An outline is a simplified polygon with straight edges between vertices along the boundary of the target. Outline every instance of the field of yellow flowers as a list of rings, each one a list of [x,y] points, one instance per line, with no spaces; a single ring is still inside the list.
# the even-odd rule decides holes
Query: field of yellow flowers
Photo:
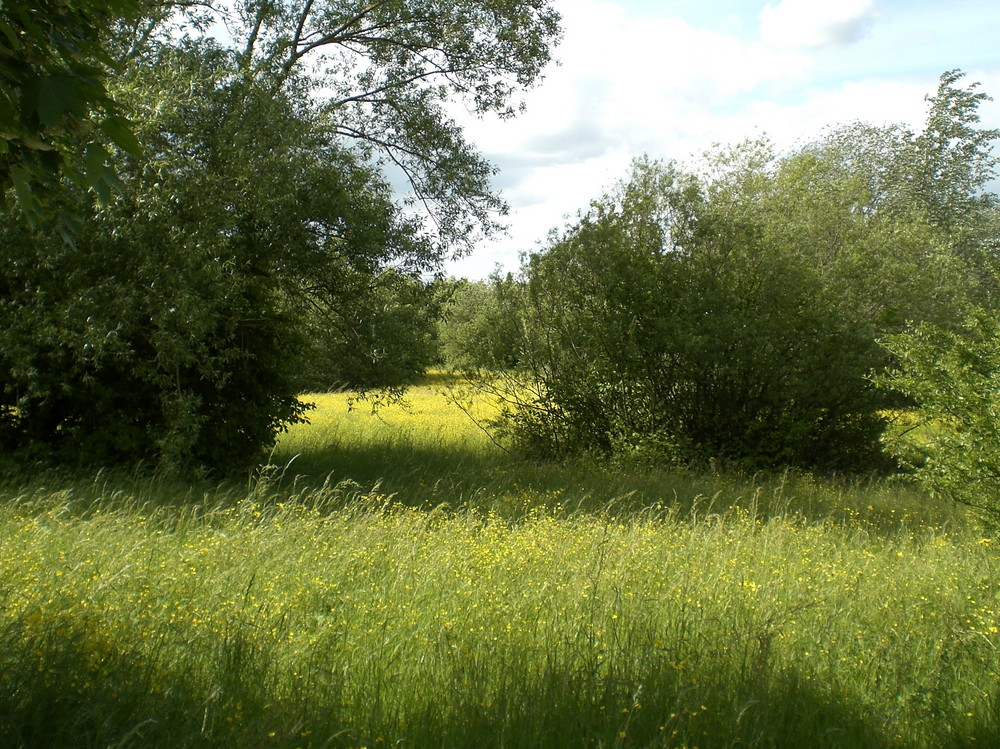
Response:
[[[434,381],[410,394],[408,405],[372,411],[342,395],[314,396],[313,424],[289,431],[258,476],[243,486],[178,485],[159,478],[108,475],[73,480],[50,476],[0,486],[0,747],[902,747],[995,746],[1000,738],[1000,588],[995,581],[999,554],[972,521],[898,483],[823,482],[804,476],[756,477],[672,474],[595,465],[533,465],[502,453],[463,412],[488,419],[488,404],[465,402],[463,411]]]

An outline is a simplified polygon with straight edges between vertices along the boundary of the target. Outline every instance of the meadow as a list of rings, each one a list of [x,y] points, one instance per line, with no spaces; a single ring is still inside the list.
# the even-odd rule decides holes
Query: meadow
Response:
[[[373,411],[343,394],[307,396],[317,407],[310,420],[283,435],[267,464],[245,483],[184,483],[156,475],[6,476],[0,494],[0,747],[955,747],[996,745],[1000,738],[1000,594],[997,543],[959,509],[926,496],[905,481],[699,473],[587,461],[539,465],[504,453],[467,415],[488,418],[491,410],[441,375],[412,390],[405,403]]]

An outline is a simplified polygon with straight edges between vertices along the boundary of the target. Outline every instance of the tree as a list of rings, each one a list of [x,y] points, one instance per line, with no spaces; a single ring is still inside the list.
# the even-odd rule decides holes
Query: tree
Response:
[[[7,212],[11,206],[10,192],[27,221],[39,223],[51,202],[58,200],[60,178],[68,177],[83,189],[93,189],[105,202],[115,181],[106,144],[111,143],[135,155],[141,150],[120,107],[107,92],[105,80],[114,65],[103,43],[109,26],[140,11],[138,0],[40,0],[30,3],[0,3],[0,133],[0,211]],[[70,238],[76,216],[54,209],[66,238]]]
[[[758,169],[756,147],[724,156],[733,169],[707,186],[673,166],[639,163],[630,180],[602,200],[549,249],[533,258],[527,270],[532,326],[539,330],[530,358],[539,396],[534,407],[513,415],[516,433],[557,453],[582,449],[655,456],[660,460],[685,462],[718,458],[755,468],[785,465],[847,469],[870,465],[877,453],[878,419],[870,390],[864,386],[874,344],[824,283],[812,256],[775,229],[776,217],[762,218],[763,207],[778,204],[773,177]]]
[[[517,312],[520,287],[509,273],[505,278],[496,272],[486,281],[469,281],[464,279],[452,282],[440,318],[438,333],[443,361],[449,367],[472,374],[479,371],[496,372],[515,368],[519,361],[519,333]]]
[[[488,186],[491,168],[464,140],[443,106],[452,97],[464,97],[479,111],[507,111],[517,88],[535,80],[558,33],[558,17],[542,2],[459,3],[441,7],[427,2],[250,2],[179,4],[138,21],[112,45],[123,68],[109,83],[110,98],[134,109],[145,158],[120,153],[120,193],[96,204],[81,186],[65,185],[60,199],[83,218],[74,245],[63,244],[47,224],[27,233],[5,223],[0,238],[11,262],[0,269],[0,442],[18,454],[101,464],[147,459],[166,466],[236,472],[256,460],[284,426],[301,418],[304,408],[297,398],[305,358],[318,348],[307,336],[323,325],[322,344],[348,370],[385,342],[372,340],[387,330],[402,337],[401,315],[388,311],[415,288],[409,282],[473,240],[474,230],[491,231],[500,202]],[[395,163],[410,177],[418,201],[430,210],[422,217],[397,205],[384,167]],[[226,46],[213,40],[210,25],[221,18],[231,24]],[[377,356],[363,376],[385,373]]]
[[[885,435],[886,450],[914,471],[916,478],[930,491],[975,508],[993,528],[1000,524],[1000,442],[997,431],[997,382],[1000,371],[1000,329],[997,317],[998,254],[997,250],[998,196],[985,189],[1000,162],[992,153],[992,144],[1000,135],[1000,129],[979,130],[979,105],[990,98],[972,85],[963,89],[955,85],[964,76],[959,70],[943,73],[936,95],[929,99],[928,121],[924,132],[909,139],[908,191],[936,227],[942,228],[958,255],[974,269],[973,310],[966,315],[938,316],[883,337],[882,342],[894,363],[876,380],[886,391],[906,398],[908,427]]]
[[[990,99],[975,83],[962,87],[958,85],[965,74],[953,69],[942,74],[935,95],[927,97],[927,114],[924,129],[916,133],[901,126],[877,127],[860,123],[840,127],[807,148],[806,152],[839,165],[854,175],[863,189],[857,209],[867,214],[913,215],[917,222],[928,223],[944,234],[962,259],[976,268],[976,293],[996,298],[997,292],[993,269],[997,256],[998,196],[987,189],[999,162],[991,146],[1000,136],[1000,130],[980,128],[979,106]]]
[[[936,94],[928,98],[929,110],[924,131],[913,139],[915,150],[914,184],[933,224],[955,233],[970,231],[982,212],[997,206],[997,195],[983,191],[987,183],[993,178],[999,159],[992,155],[992,145],[1000,136],[1000,129],[982,129],[977,126],[980,121],[979,106],[991,97],[977,90],[978,82],[963,89],[955,85],[965,76],[960,70],[951,70],[942,74]]]
[[[170,45],[179,27],[204,34],[212,21],[225,24],[241,77],[275,93],[299,85],[308,78],[308,90],[299,92],[321,102],[321,111],[337,138],[352,142],[352,149],[405,177],[411,189],[410,201],[424,211],[443,250],[470,250],[481,235],[498,229],[497,216],[507,210],[490,185],[494,170],[465,139],[447,110],[461,102],[474,113],[511,117],[519,110],[518,92],[537,81],[560,34],[559,16],[546,0],[460,0],[444,4],[433,0],[240,0],[235,3],[209,0],[135,27],[134,36]]]
[[[309,296],[304,314],[308,322],[306,349],[298,388],[304,392],[320,392],[348,388],[358,391],[368,391],[381,388],[398,389],[410,384],[436,362],[437,356],[435,328],[441,307],[433,286],[415,275],[403,273],[390,267],[376,275],[354,274],[353,282],[347,280],[348,274],[341,274],[341,281],[351,284],[351,293],[332,295],[324,302]]]
[[[522,323],[525,376],[506,393],[519,406],[508,413],[507,429],[529,450],[557,455],[580,450],[647,455],[659,460],[687,462],[718,458],[753,469],[784,466],[861,471],[884,465],[878,443],[893,396],[872,386],[870,375],[892,363],[878,339],[904,330],[913,320],[947,324],[987,297],[976,276],[980,270],[957,228],[932,210],[934,195],[949,195],[948,205],[964,205],[958,197],[974,183],[964,178],[990,159],[976,133],[966,132],[968,169],[954,168],[954,185],[913,187],[926,137],[863,127],[777,158],[766,143],[749,143],[708,156],[700,174],[687,174],[675,165],[638,162],[629,178],[597,202],[523,268],[528,289]],[[932,100],[927,132],[938,126],[939,100]],[[940,97],[955,97],[946,77]],[[970,111],[959,107],[954,116],[969,121]]]

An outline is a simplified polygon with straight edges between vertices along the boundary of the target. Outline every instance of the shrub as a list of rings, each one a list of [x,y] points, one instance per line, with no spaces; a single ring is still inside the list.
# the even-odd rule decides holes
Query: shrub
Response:
[[[883,386],[904,395],[916,404],[908,429],[886,438],[887,449],[913,468],[917,479],[930,491],[975,508],[991,526],[1000,526],[1000,348],[1000,321],[994,313],[978,310],[967,318],[961,330],[950,331],[926,323],[910,331],[887,338],[885,344],[899,363],[878,380]]]

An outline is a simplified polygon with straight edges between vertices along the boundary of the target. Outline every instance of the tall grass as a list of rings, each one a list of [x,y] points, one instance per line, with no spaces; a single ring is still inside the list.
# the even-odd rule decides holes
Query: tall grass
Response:
[[[318,408],[309,414],[311,423],[292,427],[269,457],[274,470],[289,480],[312,486],[347,479],[390,494],[411,507],[489,510],[513,518],[540,506],[574,511],[627,513],[666,503],[682,511],[720,512],[735,506],[753,506],[755,512],[783,516],[791,512],[818,519],[862,520],[887,528],[933,525],[966,525],[966,514],[951,504],[933,501],[908,482],[850,477],[817,477],[798,473],[737,475],[727,472],[702,472],[604,463],[593,457],[557,464],[535,462],[505,453],[480,426],[496,415],[496,409],[461,388],[461,383],[441,374],[410,390],[404,402],[375,410],[346,393],[304,396]]]
[[[450,427],[446,403],[429,389],[412,397],[412,410],[369,415],[327,396],[315,424],[288,434],[262,475],[245,486],[176,485],[141,476],[77,479],[49,476],[5,486],[0,512],[0,746],[23,747],[345,747],[990,746],[999,740],[1000,588],[995,584],[996,550],[972,525],[901,484],[817,481],[806,476],[738,477],[616,470],[595,465],[522,466],[455,421]]]

